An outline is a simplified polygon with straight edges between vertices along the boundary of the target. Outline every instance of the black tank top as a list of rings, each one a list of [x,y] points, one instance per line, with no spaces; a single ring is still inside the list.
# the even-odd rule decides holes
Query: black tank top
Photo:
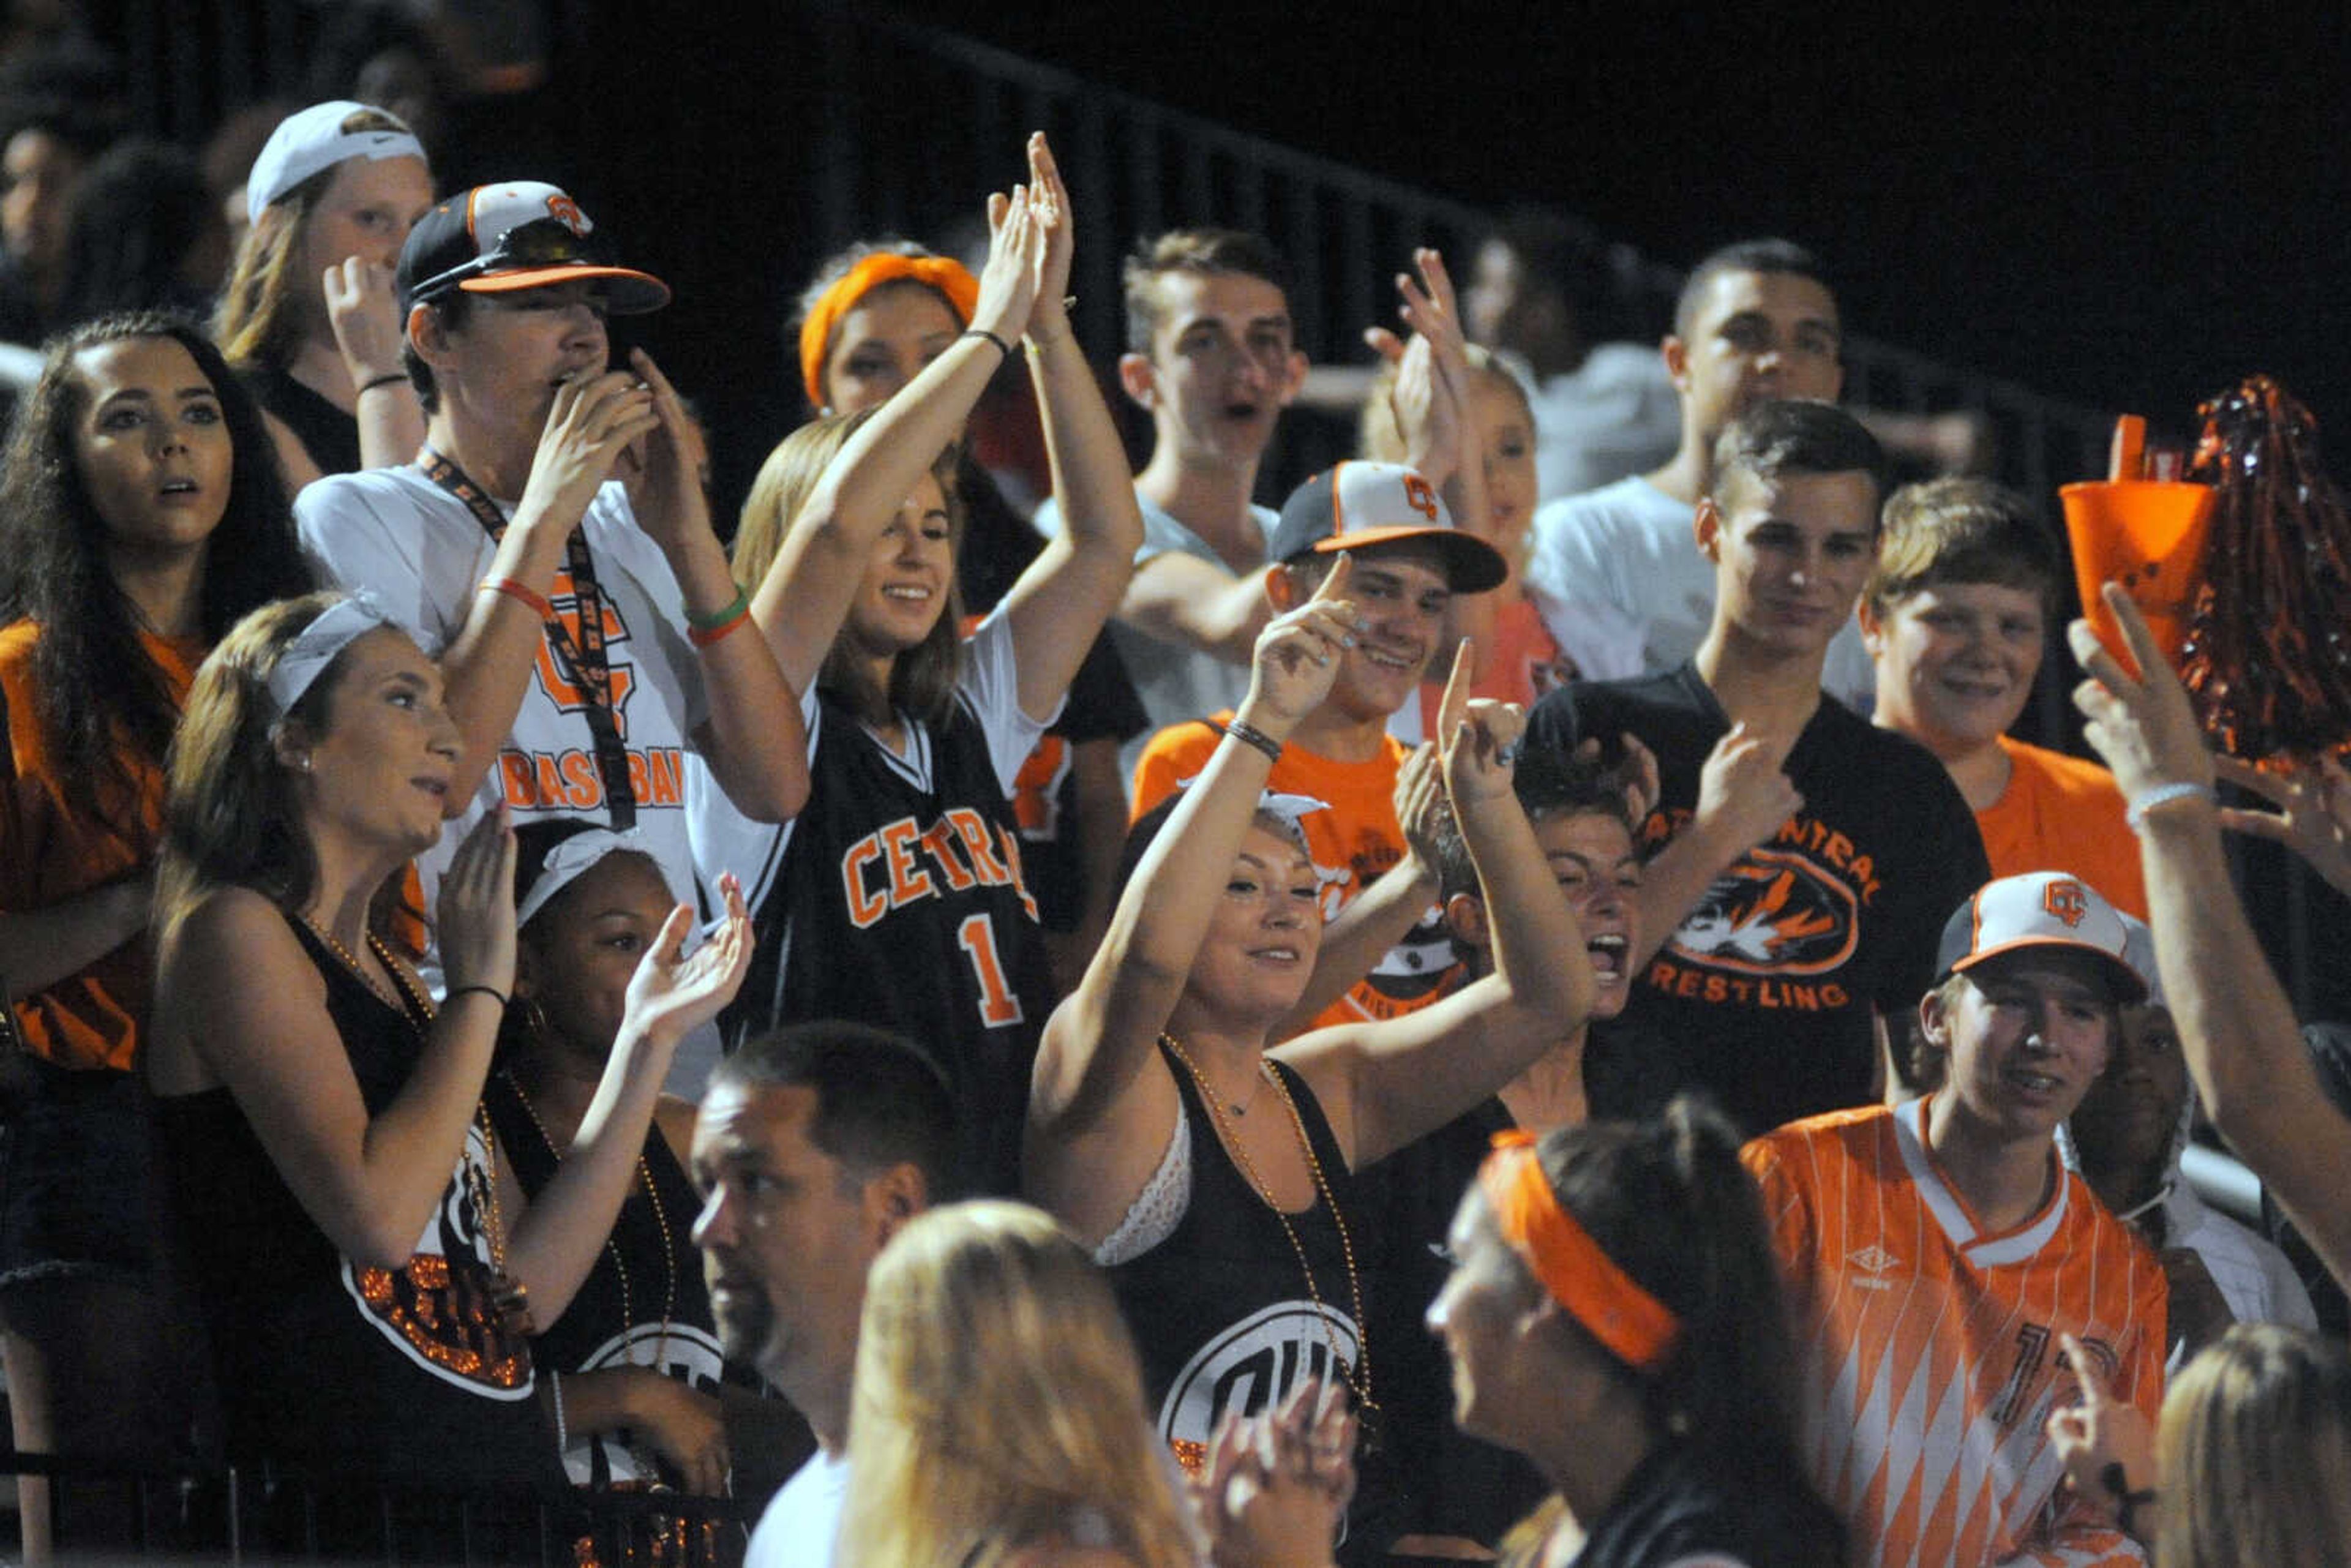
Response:
[[[639,1181],[632,1185],[605,1248],[563,1315],[533,1340],[533,1353],[539,1366],[567,1374],[624,1365],[648,1367],[711,1395],[718,1393],[724,1367],[700,1256],[690,1239],[701,1198],[655,1124],[646,1132]],[[512,1078],[503,1071],[492,1073],[484,1094],[500,1145],[525,1192],[535,1199],[559,1168],[559,1158]],[[574,1481],[655,1481],[624,1433],[577,1437],[565,1452],[566,1465]]]
[[[287,1187],[229,1089],[160,1099],[159,1122],[190,1268],[210,1334],[230,1457],[335,1479],[361,1477],[431,1486],[544,1486],[555,1479],[554,1445],[538,1409],[528,1343],[505,1332],[493,1303],[487,1255],[464,1167],[488,1168],[488,1145],[478,1126],[469,1127],[465,1152],[410,1260],[395,1271],[360,1266],[340,1254]],[[381,1114],[414,1070],[423,1020],[393,1006],[290,915],[288,923],[325,979],[328,1007],[370,1116]]]
[[[258,402],[290,429],[323,475],[359,472],[363,467],[356,416],[347,413],[282,368],[255,365],[244,373]]]
[[[1156,1247],[1108,1270],[1144,1363],[1146,1397],[1161,1437],[1188,1455],[1186,1444],[1207,1444],[1228,1407],[1252,1415],[1276,1403],[1302,1376],[1330,1376],[1332,1354],[1352,1374],[1360,1359],[1361,1334],[1353,1319],[1348,1268],[1337,1228],[1324,1203],[1288,1217],[1310,1261],[1322,1306],[1316,1306],[1283,1226],[1227,1153],[1187,1070],[1162,1047],[1160,1051],[1177,1087],[1191,1136],[1190,1200],[1176,1229]],[[1363,1247],[1353,1180],[1311,1092],[1295,1071],[1272,1062],[1298,1109],[1315,1158],[1351,1223],[1350,1239]],[[1259,1102],[1268,1114],[1286,1115],[1273,1096]]]

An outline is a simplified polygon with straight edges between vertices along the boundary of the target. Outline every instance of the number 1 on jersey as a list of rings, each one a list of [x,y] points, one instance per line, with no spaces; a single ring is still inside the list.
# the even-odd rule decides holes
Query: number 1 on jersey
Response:
[[[980,992],[982,1021],[987,1028],[999,1028],[1021,1022],[1024,1016],[1019,998],[1008,983],[994,942],[991,915],[978,913],[965,919],[957,927],[956,942],[972,962]]]

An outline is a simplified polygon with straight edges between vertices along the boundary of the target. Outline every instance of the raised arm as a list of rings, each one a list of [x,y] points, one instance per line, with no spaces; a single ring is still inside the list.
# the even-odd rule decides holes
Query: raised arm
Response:
[[[1433,1131],[1499,1090],[1552,1046],[1574,1032],[1589,1015],[1595,987],[1582,932],[1515,793],[1512,776],[1524,716],[1515,705],[1479,701],[1446,742],[1445,781],[1492,922],[1494,973],[1430,1007],[1392,1020],[1320,1030],[1278,1050],[1311,1081],[1352,1166],[1359,1168]]]
[[[1047,237],[1024,185],[1008,196],[998,193],[987,199],[991,240],[969,329],[859,427],[828,465],[796,517],[789,519],[782,544],[764,580],[753,587],[752,612],[786,679],[796,693],[809,690],[849,612],[874,545],[936,459],[957,437],[1010,345],[1027,328],[1043,267]]]
[[[257,893],[237,888],[215,894],[188,916],[163,954],[158,999],[193,1047],[193,1071],[157,1069],[158,1089],[176,1093],[225,1083],[302,1208],[342,1253],[364,1266],[404,1266],[442,1199],[472,1123],[496,1041],[500,1007],[478,987],[511,996],[514,963],[512,887],[514,842],[501,810],[486,815],[467,836],[441,883],[440,930],[452,998],[436,1018],[408,1080],[381,1113],[370,1116],[313,964],[276,905]]]
[[[2351,1282],[2351,1127],[2323,1092],[2303,1044],[2294,1012],[2235,895],[2221,846],[2220,823],[2212,794],[2214,768],[2187,694],[2166,664],[2133,601],[2111,582],[2104,594],[2142,674],[2128,675],[2083,620],[2069,629],[2073,651],[2090,676],[2074,695],[2088,721],[2085,732],[2139,813],[2138,831],[2158,967],[2192,1075],[2208,1111],[2241,1158],[2268,1185],[2339,1282]]]
[[[1154,557],[1135,569],[1117,612],[1123,622],[1160,641],[1193,648],[1236,664],[1248,663],[1257,639],[1272,619],[1273,607],[1265,591],[1263,571],[1237,574],[1219,564],[1171,550]]]
[[[1366,331],[1366,342],[1398,367],[1392,400],[1398,428],[1405,439],[1405,462],[1437,485],[1456,527],[1514,556],[1509,541],[1496,538],[1484,476],[1484,438],[1476,418],[1467,339],[1451,279],[1439,252],[1425,246],[1413,253],[1419,280],[1404,272],[1394,278],[1402,301],[1399,315],[1416,332],[1408,346],[1380,327]],[[1497,592],[1455,595],[1447,611],[1447,632],[1453,641],[1469,639],[1479,651],[1478,680],[1491,674],[1485,664],[1496,643]]]
[[[1384,955],[1406,936],[1438,896],[1436,841],[1447,811],[1441,758],[1435,742],[1423,742],[1401,767],[1394,793],[1394,809],[1408,853],[1346,906],[1326,928],[1307,988],[1274,1037],[1286,1040],[1311,1027],[1313,1019],[1371,971]],[[1466,640],[1458,645],[1436,726],[1438,736],[1450,734],[1467,714],[1475,650]]]
[[[1020,706],[1031,716],[1050,714],[1125,591],[1144,532],[1123,444],[1092,371],[1069,323],[1065,303],[1073,244],[1073,209],[1041,131],[1030,138],[1031,199],[1044,239],[1042,269],[1026,333],[1028,362],[1043,421],[1061,528],[1005,597],[1017,654]]]
[[[1628,958],[1628,968],[1636,972],[1669,939],[1715,880],[1750,849],[1771,837],[1804,803],[1782,768],[1794,737],[1772,737],[1752,731],[1741,721],[1717,741],[1701,770],[1699,803],[1693,818],[1645,867],[1638,900],[1643,946]]]
[[[364,468],[394,466],[410,462],[426,438],[426,421],[418,393],[402,362],[402,320],[393,268],[353,255],[326,269],[321,281],[330,327],[353,391],[361,464]]]
[[[664,1076],[680,1040],[730,1002],[747,969],[754,938],[739,885],[731,874],[720,879],[729,910],[726,921],[689,959],[682,956],[683,942],[694,921],[691,905],[677,905],[630,981],[621,1028],[592,1101],[553,1177],[535,1199],[526,1202],[511,1172],[501,1161],[501,1195],[507,1212],[519,1214],[509,1239],[508,1266],[528,1290],[532,1311],[540,1325],[560,1317],[604,1246],[635,1173]]]
[[[1133,873],[1102,945],[1076,990],[1057,1008],[1045,1027],[1033,1076],[1029,1118],[1032,1187],[1057,1211],[1082,1182],[1065,1167],[1069,1145],[1115,1124],[1155,1050],[1156,1037],[1176,1008],[1226,885],[1226,874],[1256,812],[1272,763],[1265,753],[1228,730]],[[1343,556],[1311,601],[1275,621],[1260,639],[1250,691],[1236,716],[1236,728],[1255,730],[1278,745],[1328,695],[1341,653],[1353,639],[1357,612],[1343,594],[1352,565]]]
[[[660,546],[682,592],[685,612],[708,626],[695,644],[709,714],[694,737],[697,750],[733,804],[747,816],[768,821],[786,821],[798,813],[810,793],[806,742],[800,706],[764,639],[738,625],[729,631],[727,618],[738,594],[723,546],[713,530],[702,476],[702,442],[677,392],[647,353],[633,350],[632,362],[652,394],[658,423],[642,442],[642,457],[632,452],[622,460],[637,523]]]
[[[521,500],[484,577],[487,582],[508,581],[543,598],[551,591],[571,533],[630,444],[653,429],[658,420],[652,393],[631,375],[616,371],[569,381],[557,390]],[[483,590],[474,594],[466,618],[440,657],[447,706],[459,728],[462,746],[446,798],[453,814],[470,801],[513,728],[546,631],[542,614],[515,592]]]

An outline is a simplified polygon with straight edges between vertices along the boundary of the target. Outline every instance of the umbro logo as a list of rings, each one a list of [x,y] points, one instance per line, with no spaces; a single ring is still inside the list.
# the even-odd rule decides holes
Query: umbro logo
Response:
[[[1850,1281],[1855,1288],[1880,1291],[1894,1289],[1894,1281],[1884,1277],[1887,1272],[1899,1265],[1900,1260],[1878,1246],[1872,1245],[1848,1254],[1847,1261],[1862,1270],[1866,1277],[1855,1277]]]

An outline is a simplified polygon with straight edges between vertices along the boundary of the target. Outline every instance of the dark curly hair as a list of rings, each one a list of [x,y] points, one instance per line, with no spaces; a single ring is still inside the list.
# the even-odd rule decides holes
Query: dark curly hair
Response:
[[[41,628],[31,664],[44,731],[69,799],[86,800],[109,829],[128,837],[137,831],[138,810],[123,750],[162,766],[181,713],[164,676],[139,642],[140,616],[107,566],[107,525],[89,497],[75,454],[74,430],[86,403],[75,357],[93,347],[140,338],[171,338],[186,349],[218,396],[234,450],[230,496],[206,554],[201,608],[201,636],[209,646],[256,606],[309,591],[313,579],[299,550],[278,459],[257,404],[199,327],[185,318],[160,313],[112,315],[75,327],[48,342],[39,379],[16,410],[0,476],[0,620],[30,619]]]

